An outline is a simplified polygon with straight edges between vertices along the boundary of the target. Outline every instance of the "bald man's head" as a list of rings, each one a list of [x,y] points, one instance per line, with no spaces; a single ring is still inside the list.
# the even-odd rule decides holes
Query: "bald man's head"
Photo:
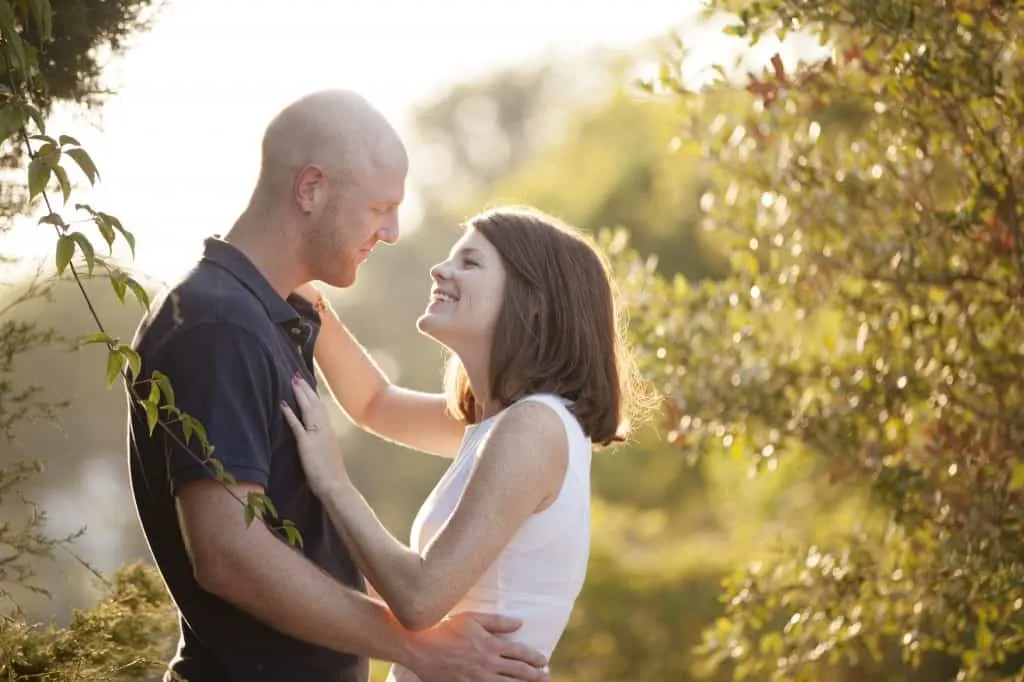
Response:
[[[288,242],[301,259],[300,266],[309,277],[337,286],[347,286],[354,282],[358,268],[378,242],[394,243],[399,237],[398,208],[403,200],[408,161],[404,145],[388,121],[361,96],[345,90],[328,90],[305,96],[285,108],[270,122],[263,139],[261,172],[247,213],[257,217],[252,224],[260,230]]]
[[[258,191],[270,193],[277,197],[290,192],[296,175],[305,166],[316,165],[339,181],[346,181],[353,172],[372,171],[381,168],[404,169],[408,163],[405,148],[397,133],[384,116],[360,95],[346,90],[325,90],[302,97],[286,107],[267,125],[262,144],[262,161]]]

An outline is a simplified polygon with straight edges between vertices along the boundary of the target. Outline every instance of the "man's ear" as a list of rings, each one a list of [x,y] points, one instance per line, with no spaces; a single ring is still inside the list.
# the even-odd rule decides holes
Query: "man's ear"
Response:
[[[293,192],[296,203],[302,212],[308,214],[313,212],[325,191],[328,178],[321,167],[314,165],[306,165],[299,170],[295,177]]]

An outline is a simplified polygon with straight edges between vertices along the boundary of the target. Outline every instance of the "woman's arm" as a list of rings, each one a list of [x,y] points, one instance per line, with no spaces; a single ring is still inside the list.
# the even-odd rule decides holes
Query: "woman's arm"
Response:
[[[383,438],[420,451],[452,458],[458,450],[464,433],[465,423],[453,417],[446,409],[444,395],[414,391],[393,385],[369,354],[340,320],[330,304],[308,283],[298,290],[298,294],[312,301],[320,301],[322,328],[316,344],[315,357],[331,393],[351,420],[358,426]]]
[[[511,406],[495,424],[480,453],[465,491],[450,520],[421,556],[391,536],[347,476],[325,420],[315,406],[316,395],[301,379],[296,389],[306,422],[305,426],[286,408],[285,413],[297,436],[311,485],[325,505],[334,523],[344,537],[362,571],[406,628],[414,629],[428,628],[443,618],[473,586],[532,514],[545,508],[558,494],[568,463],[568,440],[560,418],[549,406],[529,401]],[[315,423],[316,430],[305,431]]]

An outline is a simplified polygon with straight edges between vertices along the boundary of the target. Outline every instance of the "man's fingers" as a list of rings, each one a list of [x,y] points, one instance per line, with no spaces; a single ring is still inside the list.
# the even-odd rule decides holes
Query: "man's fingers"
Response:
[[[547,658],[544,655],[521,643],[509,640],[501,640],[498,649],[499,655],[509,660],[510,663],[521,662],[532,668],[542,668],[548,664]],[[533,680],[540,678],[530,677],[525,679]]]
[[[548,678],[540,668],[521,661],[509,659],[503,659],[497,670],[501,675],[501,679],[518,680],[524,682],[541,682]]]
[[[494,614],[480,613],[473,612],[464,615],[479,623],[484,629],[493,634],[505,634],[513,632],[519,629],[522,624],[522,620],[511,617]]]

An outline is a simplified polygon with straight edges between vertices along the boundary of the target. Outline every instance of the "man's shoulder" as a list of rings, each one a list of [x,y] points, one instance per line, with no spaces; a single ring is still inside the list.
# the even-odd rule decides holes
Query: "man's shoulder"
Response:
[[[226,271],[212,264],[202,262],[155,300],[150,314],[142,322],[136,335],[136,345],[141,352],[154,351],[177,338],[207,334],[237,333],[241,336],[249,335],[255,343],[273,327],[258,299],[236,278]]]

